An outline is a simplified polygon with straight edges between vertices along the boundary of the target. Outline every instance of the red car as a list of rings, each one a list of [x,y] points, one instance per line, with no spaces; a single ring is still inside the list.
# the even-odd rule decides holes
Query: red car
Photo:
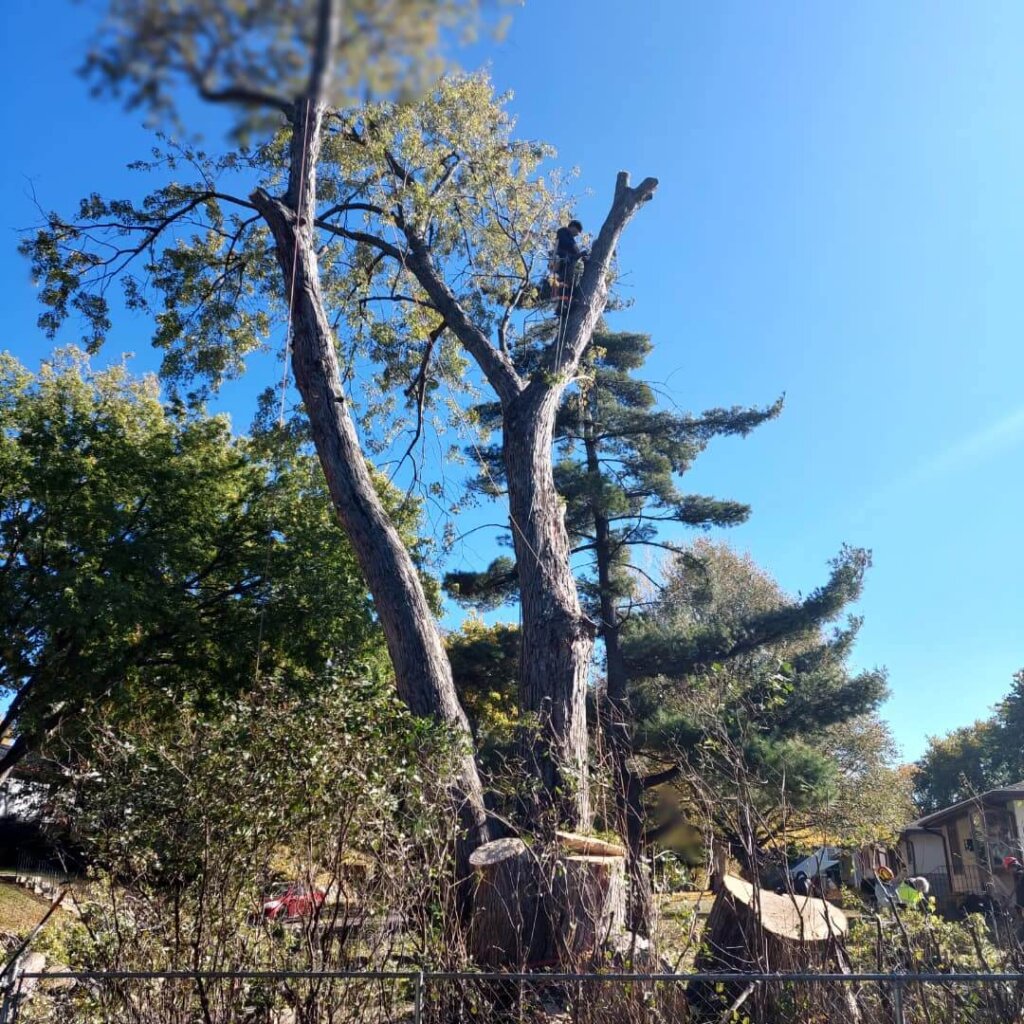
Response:
[[[267,895],[263,903],[263,915],[267,920],[276,921],[296,920],[311,916],[324,903],[325,895],[323,890],[310,887],[302,883],[291,883],[275,887]]]

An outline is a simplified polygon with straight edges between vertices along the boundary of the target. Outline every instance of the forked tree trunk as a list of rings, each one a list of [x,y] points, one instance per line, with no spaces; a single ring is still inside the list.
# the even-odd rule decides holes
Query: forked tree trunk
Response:
[[[535,381],[503,410],[503,455],[508,485],[511,526],[519,575],[522,616],[522,653],[520,669],[520,709],[529,719],[524,730],[524,753],[541,781],[540,800],[530,808],[535,823],[553,827],[558,823],[585,829],[591,824],[587,770],[586,693],[593,651],[595,626],[582,612],[571,567],[569,540],[564,521],[564,506],[555,488],[551,463],[554,422],[562,389]]]
[[[576,370],[604,309],[615,250],[622,231],[640,206],[653,196],[658,180],[648,177],[633,189],[626,172],[618,173],[611,209],[596,237],[575,303],[560,330],[561,343],[549,347],[547,372],[528,379],[520,376],[504,348],[494,346],[463,308],[434,265],[428,243],[401,217],[409,251],[401,253],[402,264],[414,275],[449,328],[475,360],[500,399],[511,526],[518,567],[523,629],[519,705],[524,715],[524,755],[539,779],[538,798],[530,808],[531,824],[548,828],[559,822],[585,828],[589,823],[585,698],[596,628],[581,611],[573,575],[563,507],[554,486],[552,460],[553,427],[560,397]]]
[[[322,299],[313,223],[316,198],[316,168],[324,106],[297,102],[289,186],[284,202],[257,190],[251,199],[273,233],[278,261],[290,292],[293,369],[334,506],[362,571],[384,631],[400,697],[415,715],[438,719],[462,737],[466,745],[452,789],[466,834],[460,859],[466,868],[470,851],[488,836],[481,784],[472,752],[472,740],[467,720],[458,700],[444,646],[415,565],[374,488],[343,389],[337,361],[335,341]]]

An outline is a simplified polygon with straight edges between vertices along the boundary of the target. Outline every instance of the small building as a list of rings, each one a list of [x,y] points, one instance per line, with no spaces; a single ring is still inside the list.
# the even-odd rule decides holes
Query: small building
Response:
[[[36,778],[31,765],[18,764],[10,775],[0,786],[0,818],[8,818],[26,822],[39,820],[42,800],[45,789]],[[0,741],[0,758],[9,750],[9,744]]]
[[[1013,872],[1003,865],[1006,858],[1024,858],[1024,781],[1010,786],[992,790],[925,816],[905,827],[900,836],[900,851],[908,874],[926,877],[939,908],[947,912],[961,908],[982,909],[986,900],[1007,904],[1014,892]]]
[[[55,775],[54,767],[39,757],[29,756],[17,764],[12,772],[0,786],[0,875],[57,875],[63,873],[53,842],[46,829],[54,823],[48,803],[49,785]],[[6,744],[0,742],[0,758],[8,748]]]

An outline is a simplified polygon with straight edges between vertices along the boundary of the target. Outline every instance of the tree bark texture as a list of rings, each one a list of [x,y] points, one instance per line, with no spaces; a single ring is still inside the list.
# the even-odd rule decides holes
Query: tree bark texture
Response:
[[[470,957],[479,966],[494,968],[524,968],[543,959],[547,955],[548,929],[542,917],[538,866],[533,855],[520,838],[504,838],[487,843],[476,850],[469,860],[475,875],[473,907],[468,943]]]
[[[623,931],[625,904],[623,856],[565,851],[558,846],[550,847],[546,855],[528,847],[518,838],[499,839],[478,848],[470,859],[476,878],[468,949],[475,962],[486,967],[510,969],[556,965],[568,968],[583,966],[609,939]]]
[[[473,755],[469,724],[458,700],[442,639],[413,561],[374,488],[342,386],[333,334],[322,297],[314,233],[316,190],[316,165],[325,106],[317,102],[296,103],[289,185],[285,201],[259,190],[251,198],[274,236],[278,261],[284,276],[291,311],[292,365],[334,506],[366,580],[385,635],[399,695],[414,714],[441,721],[465,740],[465,749],[453,788],[467,836],[461,859],[467,861],[470,850],[488,838],[482,788]]]
[[[509,511],[519,577],[522,614],[522,653],[520,671],[520,709],[528,719],[524,726],[523,752],[541,782],[541,800],[531,807],[534,823],[540,824],[552,809],[556,820],[547,825],[568,823],[573,828],[587,829],[590,819],[587,759],[586,694],[593,651],[595,627],[581,609],[570,561],[570,544],[564,521],[564,506],[555,488],[552,465],[553,430],[561,389],[530,387],[506,408],[503,420],[503,451],[509,498]]]

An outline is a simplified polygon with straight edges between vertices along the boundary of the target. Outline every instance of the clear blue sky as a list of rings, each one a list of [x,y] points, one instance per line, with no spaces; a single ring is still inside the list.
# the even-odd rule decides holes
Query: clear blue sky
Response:
[[[722,441],[700,460],[689,481],[692,489],[751,502],[752,521],[728,534],[796,593],[824,580],[827,561],[844,541],[870,547],[876,559],[860,609],[866,619],[856,659],[890,669],[893,697],[885,710],[909,758],[921,752],[925,736],[983,716],[1024,662],[1024,550],[1019,539],[1024,495],[1024,346],[1022,336],[1024,245],[1024,5],[1017,3],[703,3],[662,0],[631,8],[613,0],[530,0],[516,15],[504,44],[479,47],[500,87],[513,89],[522,134],[547,139],[593,192],[578,209],[588,227],[603,216],[617,169],[662,179],[656,201],[641,213],[622,244],[621,260],[635,305],[615,323],[650,331],[658,345],[648,369],[684,408],[769,401],[785,390],[786,413],[746,441]],[[10,102],[2,174],[2,344],[33,365],[49,348],[33,326],[38,310],[14,231],[36,221],[29,182],[44,207],[67,210],[90,189],[116,193],[131,189],[123,165],[147,152],[149,141],[136,118],[91,100],[72,73],[92,19],[88,6],[9,0],[0,13],[0,64]],[[139,352],[138,368],[154,366],[143,322],[121,326],[115,344]],[[264,381],[248,380],[226,399],[239,412]]]

